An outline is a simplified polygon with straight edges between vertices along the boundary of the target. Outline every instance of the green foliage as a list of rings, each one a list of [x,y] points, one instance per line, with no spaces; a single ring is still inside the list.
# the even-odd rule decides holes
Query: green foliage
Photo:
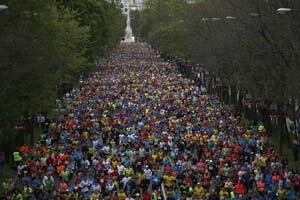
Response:
[[[239,89],[250,92],[254,98],[263,100],[277,104],[286,104],[289,98],[300,99],[298,78],[300,74],[299,66],[300,62],[300,51],[299,47],[300,37],[299,31],[300,19],[300,13],[296,10],[282,15],[278,14],[277,9],[281,7],[288,7],[298,9],[300,5],[299,1],[293,0],[288,2],[284,2],[279,0],[271,1],[235,0],[225,1],[221,0],[197,1],[192,4],[187,4],[182,1],[171,1],[148,0],[146,3],[147,7],[139,15],[138,32],[141,37],[155,47],[159,47],[162,52],[168,54],[190,59],[195,63],[200,63],[216,76],[221,78],[222,84],[234,86],[239,85]],[[226,16],[232,16],[235,18],[226,18]]]
[[[183,3],[186,1],[170,1],[149,0],[146,2],[147,8],[134,17],[139,17],[138,22],[135,28],[140,36],[154,47],[160,49],[162,53],[179,57],[190,60],[195,64],[198,63],[209,72],[211,80],[217,80],[218,89],[212,90],[209,85],[209,92],[217,92],[222,99],[225,90],[229,98],[229,103],[237,103],[241,112],[243,107],[242,103],[245,96],[247,102],[253,105],[248,115],[255,124],[258,120],[257,109],[260,114],[259,118],[267,125],[270,133],[274,130],[270,125],[270,111],[277,113],[279,122],[277,127],[280,133],[280,152],[282,152],[284,142],[290,145],[285,125],[285,113],[294,121],[299,115],[299,108],[295,102],[299,102],[300,96],[300,69],[300,33],[300,0],[285,1],[279,0],[268,1],[252,0],[198,0],[193,3]],[[277,8],[292,8],[290,12],[282,14],[277,13]]]
[[[145,40],[154,46],[159,46],[162,51],[169,54],[178,55],[185,57],[186,53],[185,43],[182,36],[183,32],[182,23],[183,22],[182,15],[186,6],[187,6],[184,0],[170,0],[164,1],[154,0],[146,1],[146,8],[136,17],[140,17],[138,21],[138,28],[134,27],[135,33],[141,36]]]
[[[15,125],[22,122],[22,115],[29,113],[34,114],[38,112],[48,112],[54,107],[57,94],[57,87],[63,83],[73,83],[78,79],[80,74],[87,73],[95,63],[96,58],[103,56],[117,43],[123,34],[124,24],[124,18],[120,10],[113,5],[105,1],[95,1],[97,0],[83,1],[27,0],[7,0],[0,3],[7,5],[9,9],[0,12],[0,79],[1,83],[0,88],[0,140],[1,150],[7,147],[10,148],[14,146],[15,135],[16,131],[14,129]]]
[[[120,9],[117,9],[115,5],[111,4],[107,1],[103,0],[80,0],[76,1],[64,0],[58,0],[59,4],[62,9],[68,8],[75,12],[76,20],[77,18],[81,25],[90,27],[90,34],[88,46],[88,50],[87,54],[91,60],[93,60],[102,54],[108,54],[109,52],[124,34],[125,21]]]

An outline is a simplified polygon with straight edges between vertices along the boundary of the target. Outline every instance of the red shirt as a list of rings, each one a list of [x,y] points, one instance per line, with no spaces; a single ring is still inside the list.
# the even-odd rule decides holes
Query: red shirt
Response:
[[[29,174],[31,174],[36,166],[35,167],[35,163],[31,161],[32,162],[27,163],[27,169]]]
[[[235,185],[235,190],[237,194],[244,194],[245,190],[244,185],[241,183],[239,183]]]
[[[205,167],[205,163],[201,162],[198,162],[197,165],[198,170],[203,170]]]
[[[276,175],[272,176],[272,181],[274,182],[278,182],[280,178],[280,176],[279,175]]]
[[[47,160],[47,165],[51,165],[49,164],[54,165],[55,163],[55,161],[53,157],[49,157]]]
[[[167,143],[168,139],[166,135],[164,135],[162,139],[163,142],[166,143]]]
[[[29,151],[29,147],[27,145],[23,145],[20,150],[23,154],[30,152]]]
[[[237,144],[234,148],[234,152],[239,152],[241,149],[242,148],[238,145]]]
[[[294,187],[296,193],[300,191],[300,178],[295,176],[291,178],[291,182],[293,183]]]
[[[265,189],[266,185],[266,183],[262,181],[260,181],[257,186],[257,187],[259,191],[263,191]]]
[[[119,175],[117,171],[115,170],[109,175],[112,177],[118,177]]]
[[[142,196],[142,200],[150,200],[151,199],[151,195],[148,193],[144,193]]]
[[[59,188],[61,192],[66,192],[67,188],[68,188],[68,184],[64,182],[60,183],[60,184]]]
[[[105,184],[106,176],[102,175],[104,176],[100,176],[100,179],[99,177],[101,187],[105,187]]]
[[[192,182],[191,178],[187,177],[184,178],[184,183],[190,185],[192,185],[193,182]]]

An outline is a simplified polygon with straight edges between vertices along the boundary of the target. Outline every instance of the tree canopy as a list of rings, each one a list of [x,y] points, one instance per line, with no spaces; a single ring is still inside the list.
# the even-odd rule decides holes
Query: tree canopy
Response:
[[[106,56],[109,52],[120,40],[124,33],[125,21],[121,11],[115,5],[104,0],[79,0],[75,1],[61,0],[5,0],[0,2],[8,6],[9,9],[0,11],[0,79],[1,83],[0,90],[0,144],[2,148],[6,148],[8,144],[12,144],[16,135],[14,128],[17,123],[22,123],[22,115],[32,115],[38,112],[49,112],[55,104],[55,99],[57,96],[57,88],[66,82],[71,83],[78,79],[80,75],[90,71],[99,57]]]
[[[253,114],[257,115],[257,107],[262,108],[261,116],[268,116],[272,109],[279,117],[283,128],[285,114],[296,121],[299,112],[300,86],[299,76],[300,72],[299,64],[300,60],[300,33],[300,1],[296,0],[285,1],[277,0],[272,1],[252,0],[197,0],[193,1],[179,0],[173,1],[147,0],[145,9],[133,16],[139,19],[132,19],[136,22],[134,30],[141,38],[165,54],[191,61],[195,64],[199,64],[209,72],[211,80],[222,88],[220,93],[222,98],[222,89],[227,91],[227,96],[231,99],[230,95],[235,94],[234,102],[241,103],[248,96]],[[277,8],[291,8],[290,12],[280,13]]]
[[[194,3],[188,3],[184,0],[170,1],[148,0],[145,9],[138,14],[138,24],[135,30],[144,40],[159,48],[162,52],[191,60],[195,63],[199,63],[212,73],[221,78],[224,84],[238,86],[249,92],[256,98],[284,105],[290,98],[299,99],[299,83],[298,78],[300,74],[299,65],[299,48],[300,36],[299,31],[300,13],[294,8],[300,8],[300,2],[295,0],[289,1],[232,0],[228,1],[219,0],[201,1],[194,1]],[[281,14],[276,11],[280,6],[295,9],[288,13]]]

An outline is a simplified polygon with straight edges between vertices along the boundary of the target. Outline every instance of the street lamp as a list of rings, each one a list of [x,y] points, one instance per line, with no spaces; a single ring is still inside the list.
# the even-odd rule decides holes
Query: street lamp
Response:
[[[249,15],[252,17],[257,17],[261,15],[258,13],[250,13]]]
[[[221,20],[221,18],[212,18],[213,21],[217,21]]]
[[[226,19],[232,20],[237,19],[235,17],[231,16],[226,16]]]
[[[277,11],[278,13],[283,14],[293,11],[299,11],[299,9],[285,8],[278,8]]]
[[[0,11],[8,9],[9,8],[5,5],[0,5]]]

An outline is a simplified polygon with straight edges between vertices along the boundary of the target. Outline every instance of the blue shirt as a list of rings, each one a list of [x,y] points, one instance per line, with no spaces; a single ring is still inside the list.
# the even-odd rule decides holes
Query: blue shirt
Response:
[[[151,179],[152,183],[152,184],[157,185],[159,185],[161,181],[161,177],[157,175],[152,175]]]

